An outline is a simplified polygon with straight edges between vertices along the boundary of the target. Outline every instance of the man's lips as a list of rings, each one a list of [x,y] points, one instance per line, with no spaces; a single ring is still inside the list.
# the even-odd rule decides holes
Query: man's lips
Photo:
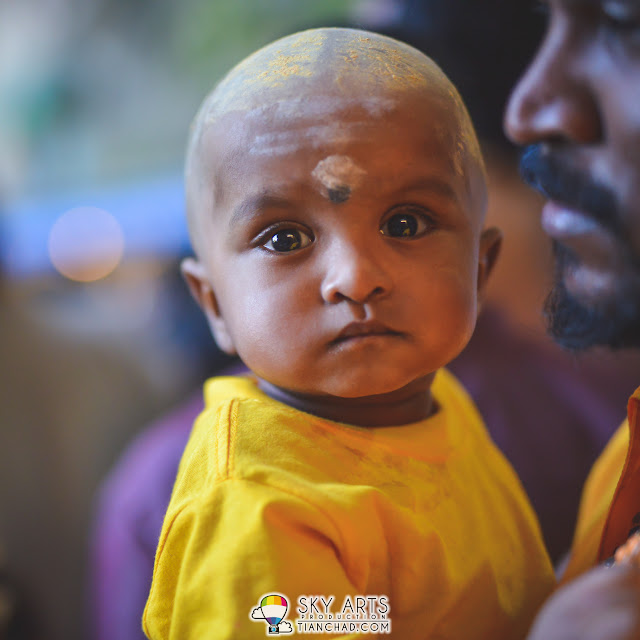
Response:
[[[399,337],[403,335],[401,332],[394,331],[382,323],[375,321],[368,321],[364,322],[352,322],[342,329],[339,333],[331,342],[332,346],[352,340],[356,340],[379,337]]]
[[[598,180],[593,174],[589,158],[579,153],[549,144],[540,144],[527,147],[521,158],[520,169],[523,180],[552,202],[556,209],[568,212],[573,215],[553,216],[549,215],[545,227],[553,237],[564,238],[592,231],[586,228],[594,224],[620,237],[625,232],[621,225],[622,218],[620,204],[612,187]]]
[[[611,231],[607,230],[591,216],[583,212],[571,208],[558,202],[548,201],[542,211],[541,221],[544,231],[552,238],[570,249],[582,259],[594,263],[601,263],[603,267],[616,253],[616,239]]]
[[[584,213],[568,208],[561,204],[549,201],[542,210],[542,226],[547,234],[556,239],[569,238],[585,234],[597,232],[600,228],[598,224]]]

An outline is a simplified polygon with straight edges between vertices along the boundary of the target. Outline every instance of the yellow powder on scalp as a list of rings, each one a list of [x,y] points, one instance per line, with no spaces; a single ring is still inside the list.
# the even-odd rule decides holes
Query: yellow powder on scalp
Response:
[[[289,36],[270,44],[245,59],[229,72],[208,98],[205,109],[207,121],[212,122],[231,111],[247,111],[267,102],[292,98],[306,92],[310,83],[323,82],[328,92],[340,96],[351,96],[356,85],[361,95],[380,95],[388,92],[433,87],[445,94],[449,83],[439,68],[428,57],[408,45],[378,34],[363,35],[361,31],[348,29],[328,28],[307,31]]]

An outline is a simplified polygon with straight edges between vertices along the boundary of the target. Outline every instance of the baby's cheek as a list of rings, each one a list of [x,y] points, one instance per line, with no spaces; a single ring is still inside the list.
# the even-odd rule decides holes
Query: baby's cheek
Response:
[[[439,341],[449,352],[446,357],[453,359],[466,345],[470,339],[474,329],[477,315],[477,295],[474,287],[470,286],[468,280],[454,277],[444,283],[434,298],[438,302],[433,306],[436,317],[435,321],[438,333],[432,336],[435,341]]]
[[[245,308],[245,312],[238,320],[238,335],[236,342],[239,354],[247,366],[260,376],[271,382],[288,375],[295,375],[305,351],[306,333],[309,329],[309,323],[300,323],[298,314],[292,312],[293,302],[285,299],[278,305],[254,303]]]

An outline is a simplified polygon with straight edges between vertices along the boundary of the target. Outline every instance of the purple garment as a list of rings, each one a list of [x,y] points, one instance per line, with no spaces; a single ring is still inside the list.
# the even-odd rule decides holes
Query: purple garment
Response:
[[[557,559],[569,546],[583,482],[592,463],[625,415],[626,400],[637,384],[637,360],[631,363],[608,358],[579,360],[551,345],[546,348],[513,332],[497,313],[485,310],[468,347],[449,367],[467,388],[478,406],[492,436],[516,469],[539,515],[544,535],[553,558]],[[155,549],[178,465],[193,422],[203,405],[199,392],[181,408],[145,430],[129,448],[104,483],[100,498],[93,542],[94,635],[99,640],[142,640],[141,617],[151,581]]]
[[[155,553],[164,516],[170,497],[179,462],[189,436],[193,422],[203,407],[202,393],[198,392],[181,407],[147,428],[129,447],[104,482],[99,497],[92,544],[92,573],[93,637],[97,640],[145,640],[141,619],[151,583]]]

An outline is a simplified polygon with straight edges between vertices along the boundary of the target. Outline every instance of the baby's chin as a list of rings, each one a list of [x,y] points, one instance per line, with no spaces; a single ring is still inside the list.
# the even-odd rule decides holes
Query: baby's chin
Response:
[[[400,385],[391,383],[387,380],[375,381],[368,380],[364,381],[349,381],[349,383],[340,385],[330,385],[325,395],[340,399],[346,402],[351,400],[355,401],[373,398],[383,399],[388,396],[394,396],[401,393],[412,381]]]
[[[298,388],[294,384],[288,391],[293,394],[321,398],[333,399],[337,402],[349,403],[374,399],[383,402],[386,398],[390,400],[398,396],[404,396],[429,390],[432,376],[428,372],[413,376],[395,376],[382,373],[377,375],[371,372],[363,372],[358,375],[338,375],[322,381],[318,381],[317,385],[302,388]]]

